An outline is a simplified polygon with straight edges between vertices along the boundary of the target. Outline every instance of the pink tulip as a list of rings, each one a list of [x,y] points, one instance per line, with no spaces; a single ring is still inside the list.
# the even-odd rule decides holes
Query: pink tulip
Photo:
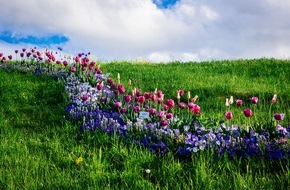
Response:
[[[274,103],[277,101],[277,94],[274,94],[273,98],[272,98],[271,102]]]
[[[123,108],[122,107],[120,111],[122,112],[120,113],[125,113],[127,110],[128,109],[124,107]]]
[[[121,108],[122,107],[122,103],[120,102],[115,102],[114,105],[116,108]]]
[[[168,125],[169,124],[168,120],[164,119],[166,120],[161,120],[160,123],[160,125],[164,127]]]
[[[169,99],[168,99],[166,103],[166,105],[170,108],[174,108],[174,104],[175,106],[174,101],[175,100]]]
[[[243,101],[244,100],[239,99],[236,100],[236,105],[240,107],[241,105],[242,107]]]
[[[157,101],[157,97],[154,93],[151,97],[151,99],[154,103],[155,102]]]
[[[156,109],[152,108],[151,107],[148,111],[150,115],[155,115],[156,111]]]
[[[196,103],[193,108],[192,107],[191,112],[193,112],[193,113],[198,115],[200,112],[200,108]]]
[[[161,104],[163,103],[163,98],[158,98],[157,101],[160,105]]]
[[[86,94],[82,96],[82,100],[85,101],[88,99],[88,94],[87,96]]]
[[[71,67],[71,72],[74,73],[76,72],[76,67]]]
[[[10,55],[7,57],[11,60],[12,59],[12,55]]]
[[[182,96],[183,96],[184,92],[184,90],[178,90],[179,95]]]
[[[258,97],[253,97],[252,96],[251,101],[253,104],[257,104],[258,102]]]
[[[192,102],[189,102],[188,104],[188,108],[191,109],[196,105]]]
[[[186,104],[184,102],[180,102],[179,104],[179,108],[183,109],[186,108]]]
[[[234,117],[233,116],[232,112],[229,111],[225,113],[225,117],[229,120],[230,120]]]
[[[166,111],[170,108],[169,107],[168,105],[164,105],[163,107],[164,111]]]
[[[280,121],[284,119],[284,114],[279,113],[275,113],[274,115],[274,119],[278,121]]]
[[[3,55],[3,53],[0,53],[0,57],[4,56]]]
[[[161,118],[165,117],[165,112],[163,111],[159,111],[158,113],[158,117]]]
[[[66,61],[63,61],[64,66],[67,66],[68,64],[69,63],[65,60]]]
[[[135,113],[138,113],[140,110],[140,105],[139,107],[138,105],[133,108],[133,109]]]
[[[96,87],[98,91],[101,91],[103,87],[103,84],[102,83],[98,83]]]
[[[251,117],[252,115],[252,110],[248,108],[244,109],[244,115],[247,117]]]

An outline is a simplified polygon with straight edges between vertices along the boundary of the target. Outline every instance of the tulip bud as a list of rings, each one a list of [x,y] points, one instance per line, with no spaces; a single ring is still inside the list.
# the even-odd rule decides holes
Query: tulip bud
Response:
[[[229,99],[227,97],[226,100],[225,106],[228,107],[229,107]]]
[[[177,99],[180,100],[180,94],[178,90],[177,93]]]
[[[195,97],[191,100],[194,104],[197,99],[198,97],[196,94]]]
[[[131,84],[132,84],[130,79],[129,78],[128,85],[131,86]]]
[[[274,95],[271,101],[273,103],[275,103],[277,99],[277,94],[274,94]]]
[[[190,99],[191,97],[190,91],[188,91],[187,98]]]
[[[118,84],[120,84],[120,74],[119,73],[117,74]]]
[[[229,103],[230,105],[233,104],[233,96],[230,96]]]

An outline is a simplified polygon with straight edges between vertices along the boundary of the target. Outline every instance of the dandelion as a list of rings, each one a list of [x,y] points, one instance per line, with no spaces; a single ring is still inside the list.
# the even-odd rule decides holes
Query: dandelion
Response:
[[[83,162],[83,159],[84,158],[80,157],[76,159],[76,165],[81,164],[79,163]]]

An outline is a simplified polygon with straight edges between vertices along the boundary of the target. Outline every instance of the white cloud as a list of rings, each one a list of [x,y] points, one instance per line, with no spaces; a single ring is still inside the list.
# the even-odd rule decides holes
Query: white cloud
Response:
[[[70,40],[63,49],[74,54],[79,51],[89,51],[98,56],[103,60],[128,59],[136,60],[139,56],[151,61],[191,60],[198,61],[216,59],[252,58],[265,57],[290,58],[290,38],[290,0],[259,0],[255,1],[245,0],[231,1],[233,0],[209,1],[182,0],[169,9],[159,9],[149,0],[76,0],[72,1],[68,0],[45,0],[41,1],[33,0],[10,0],[0,2],[0,31],[11,31],[16,36],[24,36],[28,35],[41,36],[59,34],[67,36]],[[2,49],[4,43],[0,42]]]

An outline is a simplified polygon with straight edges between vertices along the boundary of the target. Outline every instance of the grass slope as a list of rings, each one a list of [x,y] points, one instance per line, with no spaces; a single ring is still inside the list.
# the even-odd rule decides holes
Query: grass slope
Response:
[[[253,158],[246,160],[237,159],[230,160],[226,157],[215,157],[207,151],[194,155],[190,158],[184,159],[177,158],[170,153],[163,157],[152,154],[146,149],[133,145],[125,139],[105,135],[101,132],[80,134],[78,125],[69,122],[64,116],[64,108],[67,102],[61,82],[44,76],[35,76],[29,73],[17,72],[10,73],[0,69],[0,189],[288,189],[290,182],[290,160],[274,161],[258,158]],[[106,64],[102,65],[104,72],[121,73],[122,81],[133,80],[135,84],[143,90],[152,90],[156,87],[163,90],[169,96],[175,96],[175,89],[183,89],[192,91],[200,96],[200,103],[204,102],[206,112],[217,108],[221,110],[224,103],[218,103],[223,96],[234,95],[234,85],[240,85],[235,89],[251,96],[255,91],[255,95],[265,95],[271,97],[275,90],[280,96],[280,108],[289,109],[289,99],[287,92],[286,73],[289,68],[288,63],[271,60],[245,61],[234,62],[220,62],[200,64],[183,64],[155,65],[123,63]],[[240,78],[241,82],[230,82],[229,88],[221,73],[228,73],[229,77],[235,76],[237,72],[242,73]],[[247,79],[252,71],[263,67],[274,68],[260,73],[260,79]],[[255,85],[251,88],[242,86],[255,81],[263,80],[264,89]],[[77,164],[76,160],[80,157],[84,160]],[[279,77],[271,76],[277,72],[280,73]],[[146,168],[151,170],[150,174],[145,173]],[[266,88],[272,83],[275,87]],[[220,73],[219,78],[213,73]],[[248,69],[256,64],[256,68]],[[217,84],[224,88],[216,88]],[[233,69],[236,64],[237,69]],[[280,69],[283,65],[284,69]]]

